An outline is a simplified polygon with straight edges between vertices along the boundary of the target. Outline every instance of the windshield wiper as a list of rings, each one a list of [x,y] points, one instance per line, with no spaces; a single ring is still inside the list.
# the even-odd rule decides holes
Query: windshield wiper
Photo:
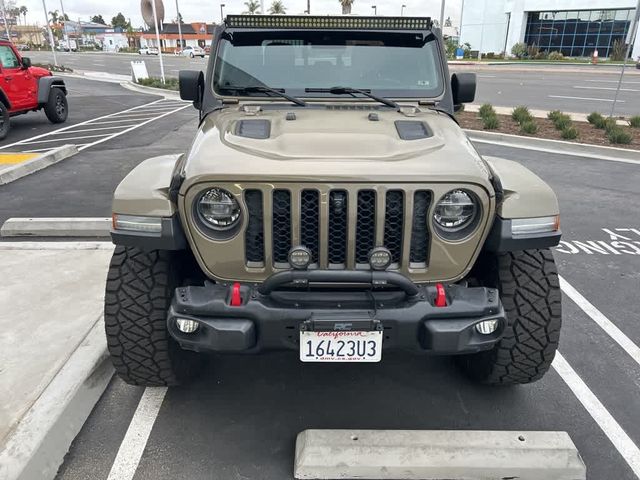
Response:
[[[219,88],[222,90],[228,90],[238,92],[244,92],[248,93],[255,92],[270,93],[284,98],[297,105],[304,107],[308,106],[308,104],[302,100],[295,97],[289,95],[285,93],[284,89],[278,89],[265,86],[224,86]]]
[[[338,87],[324,88],[306,88],[304,93],[329,93],[334,95],[355,94],[361,94],[378,102],[396,109],[400,109],[400,106],[395,102],[389,99],[372,94],[370,90],[365,90],[348,87],[344,87],[336,86]]]

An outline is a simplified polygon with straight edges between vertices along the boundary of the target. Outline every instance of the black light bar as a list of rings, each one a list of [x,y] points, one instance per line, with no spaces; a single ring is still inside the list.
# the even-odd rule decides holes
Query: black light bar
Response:
[[[340,30],[344,29],[365,30],[429,30],[432,26],[431,18],[427,17],[378,17],[342,16],[311,16],[305,15],[301,16],[281,15],[228,15],[224,23],[230,28],[267,29],[323,29]]]

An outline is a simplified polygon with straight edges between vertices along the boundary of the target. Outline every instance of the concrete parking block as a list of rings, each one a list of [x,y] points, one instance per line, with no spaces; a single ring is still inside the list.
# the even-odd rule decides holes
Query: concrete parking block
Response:
[[[0,478],[6,480],[53,479],[70,445],[105,388],[113,372],[107,360],[102,316],[104,287],[112,249],[101,248],[85,249],[50,249],[48,244],[42,243],[37,250],[34,243],[21,251],[16,243],[7,248],[0,244],[0,278],[4,279],[0,294]]]
[[[6,184],[57,163],[78,153],[78,148],[74,145],[65,145],[36,155],[17,153],[6,154],[6,162],[0,157],[0,185]],[[23,161],[16,161],[22,157]]]
[[[296,446],[295,479],[364,479],[425,480],[448,479],[501,480],[507,478],[516,478],[520,480],[586,480],[586,468],[575,446],[567,433],[561,432],[452,431],[364,430],[308,430],[299,434]]]
[[[105,237],[109,237],[112,221],[110,218],[88,218],[80,217],[78,218],[11,218],[6,221],[0,229],[0,237],[6,237]]]

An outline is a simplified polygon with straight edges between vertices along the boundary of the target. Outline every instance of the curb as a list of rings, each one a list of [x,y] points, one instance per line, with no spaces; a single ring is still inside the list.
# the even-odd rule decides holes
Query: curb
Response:
[[[106,388],[114,372],[113,368],[108,358],[102,315],[65,364],[9,436],[0,454],[0,477],[4,480],[14,480],[53,479],[64,460],[72,441],[77,435]]]
[[[0,229],[0,237],[110,237],[110,231],[113,221],[109,218],[10,218],[4,223]]]
[[[482,143],[556,154],[567,155],[602,160],[619,162],[640,165],[640,151],[624,149],[613,147],[608,147],[554,140],[542,139],[499,133],[485,132],[473,130],[465,130],[469,139],[475,143]]]
[[[43,169],[75,155],[80,152],[75,145],[64,145],[41,155],[31,160],[0,171],[0,185],[4,185],[10,183],[23,177]]]
[[[169,99],[181,100],[179,93],[175,91],[139,85],[131,81],[119,83],[122,87],[135,92],[148,94],[159,95]]]

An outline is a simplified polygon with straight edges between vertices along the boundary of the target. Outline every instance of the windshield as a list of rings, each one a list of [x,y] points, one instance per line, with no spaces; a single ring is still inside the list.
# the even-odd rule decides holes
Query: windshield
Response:
[[[243,96],[241,91],[225,90],[225,87],[264,86],[285,90],[288,94],[303,97],[331,96],[331,93],[304,92],[308,88],[327,89],[337,86],[368,90],[380,96],[400,98],[422,98],[437,97],[443,93],[443,84],[437,43],[434,36],[428,33],[392,33],[349,31],[265,31],[237,32],[227,32],[219,45],[214,77],[214,89],[218,94]]]

